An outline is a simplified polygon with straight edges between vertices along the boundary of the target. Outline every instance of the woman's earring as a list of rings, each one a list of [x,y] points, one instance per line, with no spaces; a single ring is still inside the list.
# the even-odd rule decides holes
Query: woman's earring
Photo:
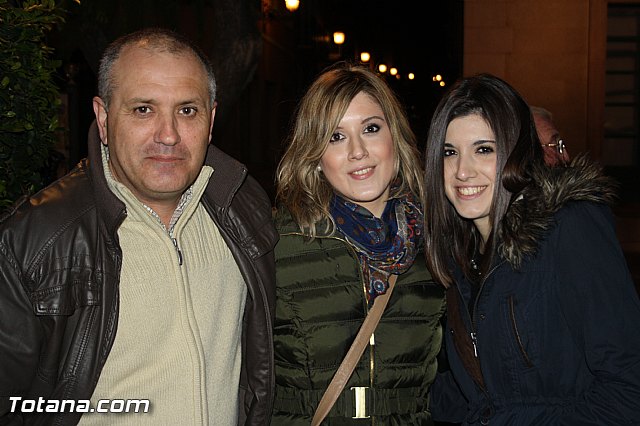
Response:
[[[322,169],[320,165],[317,166],[317,171],[320,172],[322,171]]]

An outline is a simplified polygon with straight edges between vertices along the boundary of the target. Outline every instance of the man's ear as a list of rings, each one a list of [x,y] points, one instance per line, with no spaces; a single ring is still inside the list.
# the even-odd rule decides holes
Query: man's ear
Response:
[[[212,136],[213,122],[214,124],[215,115],[217,107],[217,101],[214,101],[213,107],[211,113],[210,125],[209,134],[209,143],[211,143]]]
[[[106,106],[101,98],[97,96],[93,98],[93,108],[97,123],[101,141],[105,146],[108,144],[107,121],[107,110]]]

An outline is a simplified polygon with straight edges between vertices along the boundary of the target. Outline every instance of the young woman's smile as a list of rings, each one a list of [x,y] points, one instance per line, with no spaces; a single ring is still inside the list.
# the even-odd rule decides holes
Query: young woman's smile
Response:
[[[486,241],[491,229],[489,215],[492,203],[495,184],[497,159],[495,145],[495,135],[484,119],[476,114],[456,118],[450,122],[447,128],[444,147],[444,179],[446,196],[461,217],[472,220]]]

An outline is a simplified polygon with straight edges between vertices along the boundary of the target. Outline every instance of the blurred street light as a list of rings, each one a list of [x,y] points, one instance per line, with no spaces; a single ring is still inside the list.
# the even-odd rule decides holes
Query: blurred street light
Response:
[[[285,0],[285,4],[287,9],[291,12],[293,12],[297,10],[299,6],[300,1],[298,0]]]

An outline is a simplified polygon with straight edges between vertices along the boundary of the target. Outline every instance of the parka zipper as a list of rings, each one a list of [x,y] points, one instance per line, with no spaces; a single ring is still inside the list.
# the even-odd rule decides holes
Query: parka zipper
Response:
[[[477,345],[477,333],[473,331],[470,334],[473,345],[474,351],[474,355],[477,359],[478,358]]]
[[[476,328],[477,328],[476,315],[478,302],[486,282],[490,275],[505,262],[505,259],[490,269],[481,281],[479,290],[473,303],[473,307],[472,316],[469,312],[468,308],[465,303],[464,309],[471,323],[471,328],[470,335],[472,342],[476,359],[479,358],[478,349],[478,338]],[[483,386],[477,386],[489,401],[491,397],[487,389]],[[464,301],[459,286],[456,286],[461,299]]]
[[[478,302],[485,283],[489,276],[500,266],[506,261],[504,260],[494,266],[481,281],[480,287],[473,304],[473,314],[471,318],[471,325],[472,329],[470,335],[474,349],[474,356],[478,357],[477,345],[478,341],[477,336],[477,319],[476,315]],[[521,340],[515,319],[515,314],[513,301],[513,297],[509,296],[509,303],[510,317],[518,346],[525,363],[528,367],[532,367],[533,365],[525,350]]]
[[[493,266],[482,279],[480,285],[478,292],[474,301],[473,306],[472,315],[470,315],[471,327],[470,335],[473,343],[475,356],[478,357],[477,344],[478,343],[477,336],[477,319],[476,315],[478,302],[482,292],[485,284],[490,275],[499,267],[506,261],[502,260],[501,262]],[[465,310],[468,312],[468,309]]]

